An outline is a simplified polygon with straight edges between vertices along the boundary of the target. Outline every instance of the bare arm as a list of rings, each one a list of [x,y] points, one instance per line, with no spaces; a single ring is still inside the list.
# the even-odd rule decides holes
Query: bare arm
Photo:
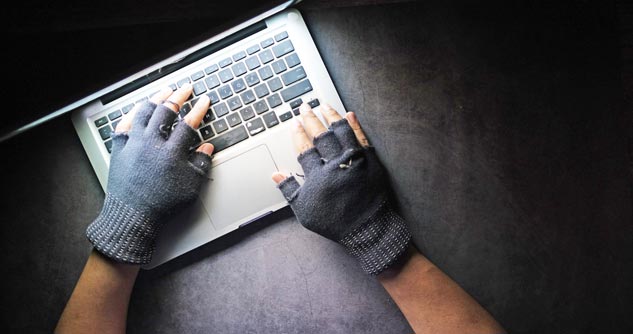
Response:
[[[505,333],[504,329],[499,325],[493,317],[456,283],[414,248],[410,247],[407,255],[408,257],[401,265],[387,270],[379,275],[378,279],[396,303],[416,333]]]
[[[142,262],[123,263],[112,260],[112,254],[108,258],[98,251],[93,250],[57,325],[55,333],[125,333],[127,313],[131,292]],[[189,152],[189,144],[185,141],[170,142],[171,147],[163,142],[151,144],[146,142],[148,136],[138,135],[160,131],[159,125],[147,130],[150,120],[167,122],[171,125],[179,109],[191,94],[192,90],[191,85],[184,85],[173,93],[168,86],[153,96],[150,101],[154,105],[145,105],[160,111],[151,113],[151,118],[146,115],[135,118],[135,113],[139,113],[139,106],[126,114],[116,128],[116,134],[128,134],[127,139],[121,145],[137,140],[144,140],[143,150],[133,148],[116,162],[128,162],[131,168],[152,172],[162,176],[166,171],[175,165],[166,163],[149,166],[143,162],[149,161],[153,164],[157,160],[149,158],[160,157],[160,150],[175,150],[174,147]],[[209,107],[209,98],[203,95],[185,117],[184,122],[194,129],[200,124]],[[206,154],[206,161],[210,161],[213,148],[212,144],[202,144],[196,151]],[[186,200],[181,197],[174,197],[172,193],[162,192],[161,195],[168,199],[167,203],[175,205]],[[125,237],[130,245],[141,245],[139,234],[127,233]],[[126,182],[115,183],[116,176],[120,177],[123,175],[110,173],[108,193],[118,189],[110,189],[110,185],[115,184],[120,186]],[[123,220],[127,215],[117,215],[115,220],[107,220],[108,224],[117,223],[126,224],[131,222]],[[104,232],[120,233],[124,229],[113,228],[105,228],[94,234],[98,237]],[[147,236],[153,236],[148,218],[142,228]],[[144,183],[139,182],[140,186],[132,194],[140,194],[155,190],[143,188]],[[122,151],[113,149],[111,164],[111,172],[114,157]],[[149,217],[149,212],[134,211],[142,217]],[[179,176],[184,178],[198,173],[184,173]],[[119,236],[107,235],[104,239],[117,239]],[[153,152],[154,156],[146,157],[144,151]],[[158,118],[162,117],[171,116],[171,120]],[[159,104],[168,109],[157,109]],[[183,182],[188,180],[178,179],[175,182]],[[147,250],[141,252],[136,248],[137,253],[147,253]],[[137,198],[127,196],[129,201]],[[155,150],[146,150],[147,146],[151,147]],[[139,127],[136,132],[132,131],[134,127]],[[142,155],[145,159],[136,159]],[[166,141],[170,139],[160,136]]]
[[[67,305],[64,310],[54,333],[125,333],[127,312],[131,292],[139,270],[139,266],[113,262],[97,252],[93,250],[89,257],[84,269]]]

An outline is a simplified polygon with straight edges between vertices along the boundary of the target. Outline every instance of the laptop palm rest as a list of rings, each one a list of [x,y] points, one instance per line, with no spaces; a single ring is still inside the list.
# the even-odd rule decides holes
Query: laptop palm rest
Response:
[[[203,204],[211,219],[212,224],[216,230],[221,230],[233,224],[246,218],[253,218],[263,213],[271,207],[283,201],[283,197],[271,178],[272,173],[278,170],[272,157],[266,145],[260,145],[238,156],[216,166],[210,171],[210,179],[207,189],[200,197]]]

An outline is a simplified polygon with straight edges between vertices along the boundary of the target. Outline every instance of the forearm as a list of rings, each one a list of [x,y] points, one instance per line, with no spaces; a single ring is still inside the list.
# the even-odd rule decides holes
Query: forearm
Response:
[[[410,247],[407,259],[403,260],[402,264],[379,274],[378,279],[399,307],[416,333],[505,333],[504,329],[497,323],[495,319],[455,282],[415,249]]]
[[[139,270],[139,266],[117,263],[110,260],[93,250],[88,260],[68,303],[61,316],[54,333],[125,333],[127,310],[132,289]]]

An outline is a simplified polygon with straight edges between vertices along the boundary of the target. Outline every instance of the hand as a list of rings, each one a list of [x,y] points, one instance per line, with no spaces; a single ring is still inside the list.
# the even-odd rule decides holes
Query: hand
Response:
[[[330,129],[326,129],[307,104],[303,104],[300,109],[303,125],[297,123],[293,132],[293,140],[299,153],[298,160],[305,173],[305,182],[301,187],[293,175],[289,177],[280,173],[275,173],[272,177],[290,204],[300,223],[305,227],[327,238],[340,243],[346,247],[350,253],[358,258],[364,270],[370,274],[378,274],[396,262],[405,252],[411,236],[403,220],[394,211],[388,200],[389,186],[386,173],[362,130],[358,121],[353,113],[347,113],[344,120],[331,106],[323,105],[321,109]]]
[[[101,213],[87,229],[87,237],[98,251],[108,257],[120,262],[139,264],[149,263],[154,249],[155,239],[164,221],[173,213],[196,198],[204,178],[210,167],[213,148],[212,144],[203,144],[196,150],[191,149],[197,144],[197,134],[195,130],[209,108],[209,98],[204,94],[182,121],[177,121],[172,132],[172,125],[177,117],[179,109],[192,93],[191,85],[186,85],[174,92],[169,88],[165,88],[151,98],[149,102],[139,104],[120,121],[112,137],[112,151],[106,196]]]

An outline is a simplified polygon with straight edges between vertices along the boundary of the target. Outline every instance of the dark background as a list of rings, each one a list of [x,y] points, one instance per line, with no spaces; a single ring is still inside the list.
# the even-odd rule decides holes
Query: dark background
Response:
[[[414,1],[305,1],[299,7],[348,110],[356,112],[390,173],[402,213],[413,232],[416,246],[467,290],[512,333],[629,333],[633,328],[633,294],[632,93],[631,78],[633,47],[632,4],[613,1]],[[152,271],[141,273],[133,294],[128,330],[132,333],[213,332],[226,333],[322,332],[327,333],[402,333],[411,332],[397,308],[375,280],[365,276],[340,247],[301,228],[287,209],[247,228],[231,234]],[[138,59],[156,58],[196,40],[233,16],[219,11],[240,12],[247,2],[159,1],[49,2],[21,1],[7,9],[5,24],[4,126],[11,125],[11,115],[46,112],[90,91],[95,82],[135,68]],[[3,188],[0,249],[2,265],[2,326],[5,332],[46,333],[53,329],[91,248],[83,235],[86,226],[98,213],[104,196],[67,115],[0,144],[0,182]]]

